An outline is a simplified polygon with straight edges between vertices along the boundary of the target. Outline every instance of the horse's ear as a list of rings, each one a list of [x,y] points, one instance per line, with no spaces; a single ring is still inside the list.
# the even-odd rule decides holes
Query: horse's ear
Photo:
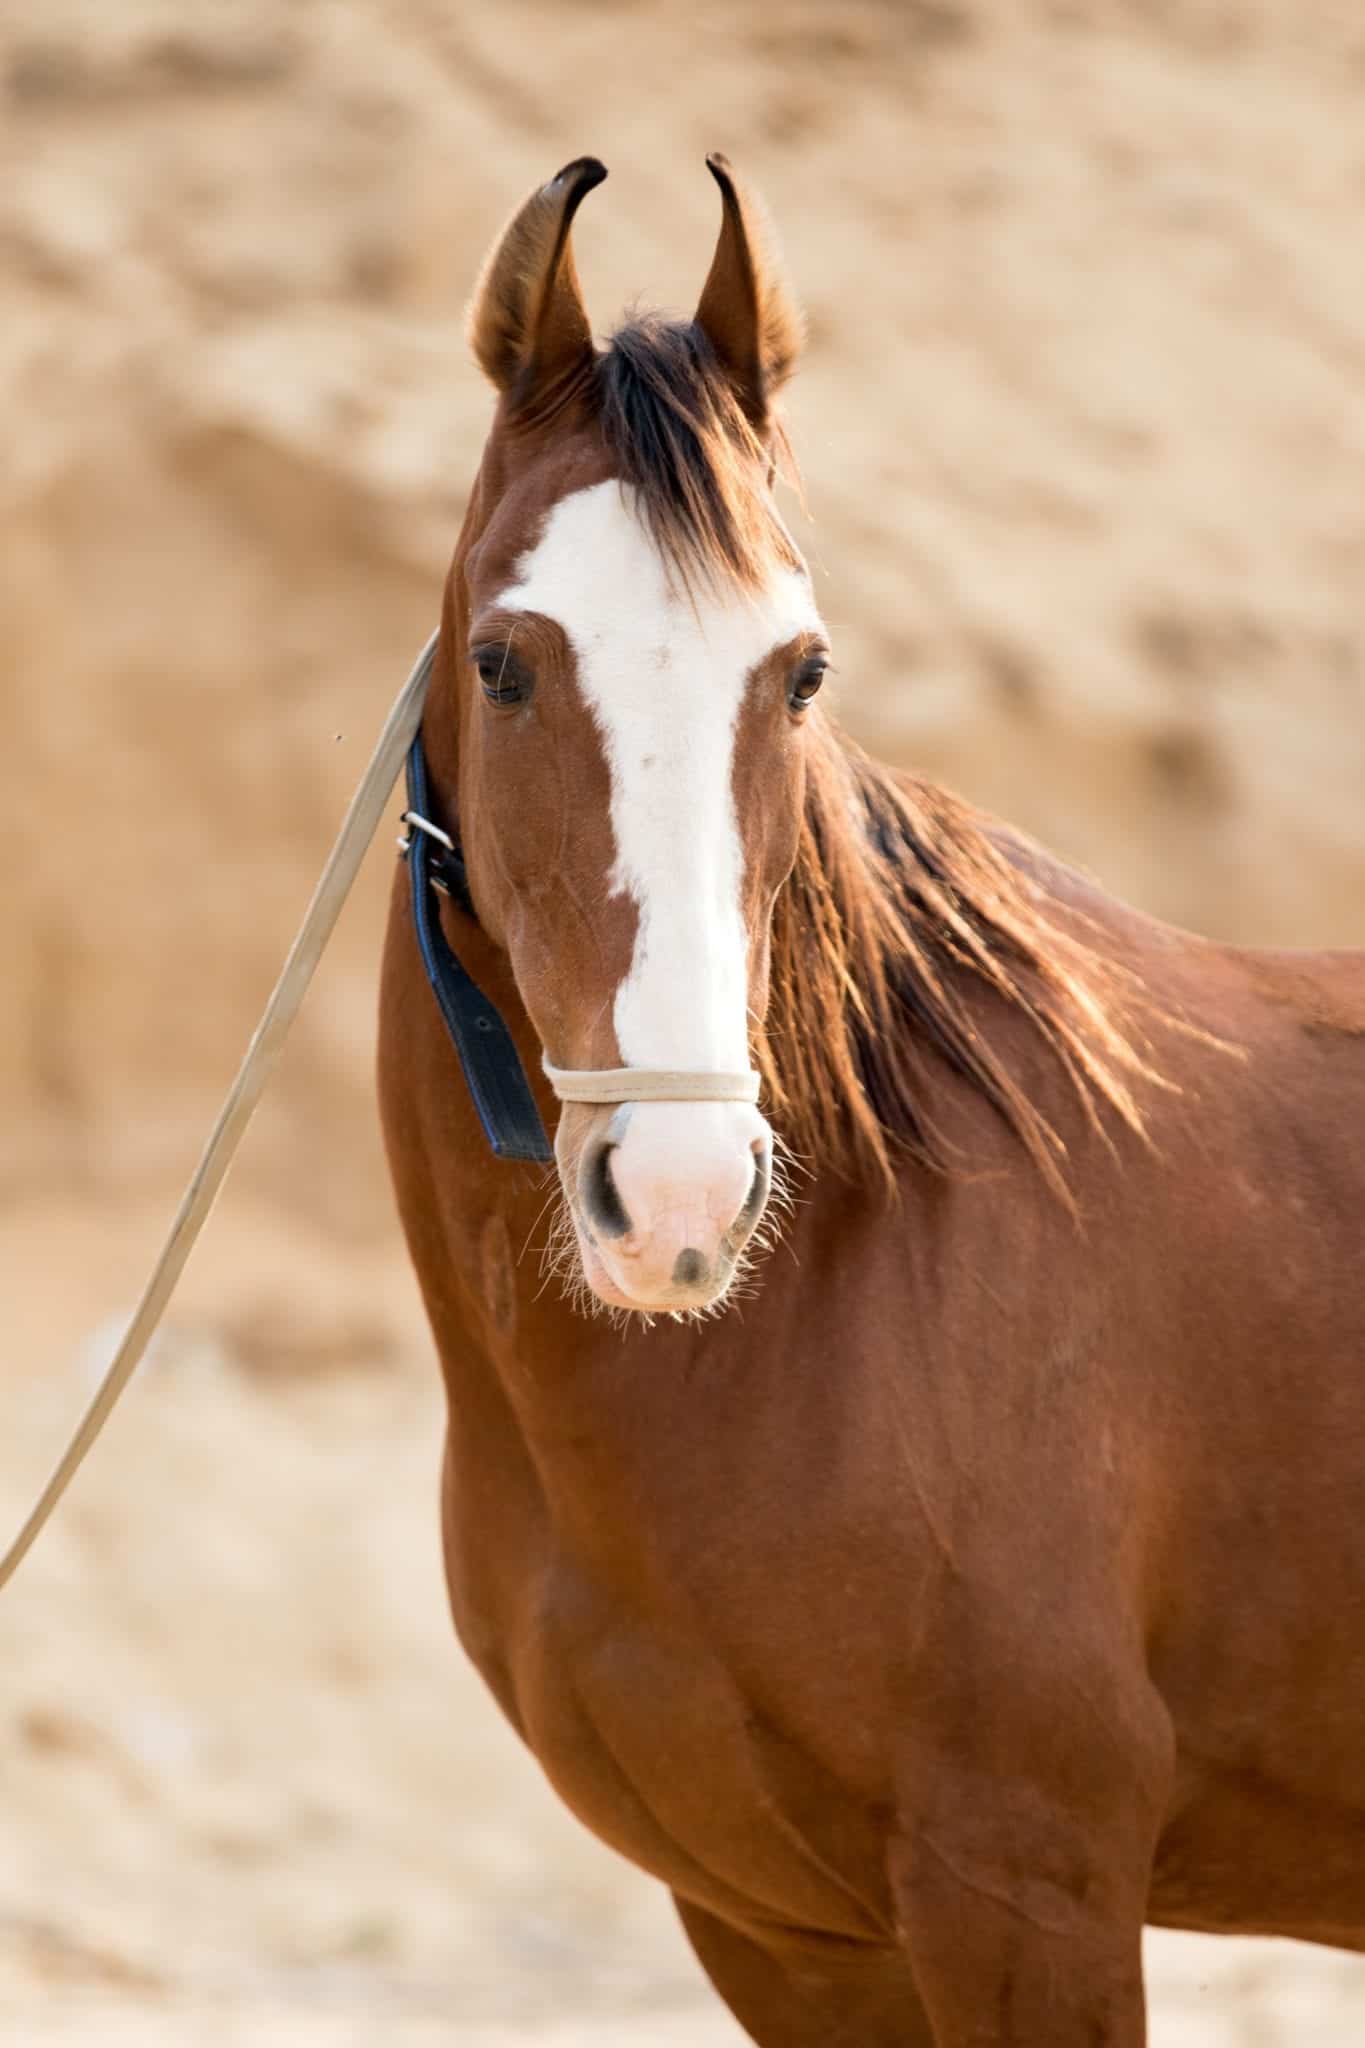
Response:
[[[778,262],[766,213],[756,196],[739,185],[725,156],[713,152],[705,160],[721,191],[723,212],[717,248],[695,317],[730,376],[745,414],[760,433],[768,425],[773,398],[794,368],[804,335],[804,319]]]
[[[494,385],[519,403],[532,401],[537,392],[573,373],[593,355],[592,331],[583,301],[571,248],[571,223],[584,196],[608,176],[603,164],[587,156],[569,164],[521,206],[490,253],[472,299],[468,319],[468,336],[477,361]]]

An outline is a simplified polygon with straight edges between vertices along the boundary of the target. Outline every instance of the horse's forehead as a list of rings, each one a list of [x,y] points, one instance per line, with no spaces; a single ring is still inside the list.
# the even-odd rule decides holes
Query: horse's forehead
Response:
[[[667,565],[628,492],[613,478],[591,483],[558,499],[548,510],[538,537],[514,562],[511,581],[495,600],[500,609],[538,612],[554,620],[566,634],[581,664],[617,666],[641,658],[658,670],[694,661],[716,685],[727,679],[738,689],[751,669],[775,647],[820,625],[806,570],[774,558],[768,575],[755,587],[686,591]],[[694,687],[703,679],[698,672],[678,680]]]

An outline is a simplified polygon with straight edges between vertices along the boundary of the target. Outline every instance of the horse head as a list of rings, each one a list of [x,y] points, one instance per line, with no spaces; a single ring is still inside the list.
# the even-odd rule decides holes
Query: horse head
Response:
[[[606,175],[595,159],[577,160],[527,200],[493,248],[471,305],[470,341],[499,399],[452,567],[445,618],[455,677],[459,815],[470,891],[481,924],[506,955],[561,1098],[556,1160],[584,1278],[603,1303],[643,1311],[697,1310],[718,1303],[731,1284],[772,1192],[773,1133],[758,1107],[751,1039],[766,1010],[772,907],[798,852],[810,709],[829,653],[805,566],[780,518],[772,492],[783,441],[774,401],[797,356],[801,321],[769,252],[755,205],[719,155],[707,160],[724,202],[717,252],[692,321],[641,318],[596,347],[573,261],[571,227],[580,202]]]

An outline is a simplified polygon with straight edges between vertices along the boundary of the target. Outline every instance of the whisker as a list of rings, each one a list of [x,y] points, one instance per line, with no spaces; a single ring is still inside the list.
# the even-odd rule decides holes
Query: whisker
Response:
[[[515,621],[509,629],[506,642],[504,646],[502,662],[498,677],[498,688],[501,689],[512,647],[512,643],[515,633]]]
[[[552,1186],[531,1225],[515,1263],[520,1266],[524,1259],[532,1239],[549,1209],[550,1209],[559,1191],[557,1187]]]

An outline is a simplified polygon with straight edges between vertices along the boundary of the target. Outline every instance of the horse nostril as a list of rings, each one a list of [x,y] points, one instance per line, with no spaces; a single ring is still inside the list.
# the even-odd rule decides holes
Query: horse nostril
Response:
[[[765,1204],[769,1188],[771,1171],[770,1158],[767,1147],[754,1146],[754,1171],[744,1204],[732,1226],[732,1233],[743,1233],[752,1228]]]
[[[605,1237],[616,1238],[626,1235],[630,1228],[630,1220],[620,1197],[610,1165],[613,1146],[606,1141],[598,1141],[584,1163],[581,1178],[584,1206],[595,1229]]]

